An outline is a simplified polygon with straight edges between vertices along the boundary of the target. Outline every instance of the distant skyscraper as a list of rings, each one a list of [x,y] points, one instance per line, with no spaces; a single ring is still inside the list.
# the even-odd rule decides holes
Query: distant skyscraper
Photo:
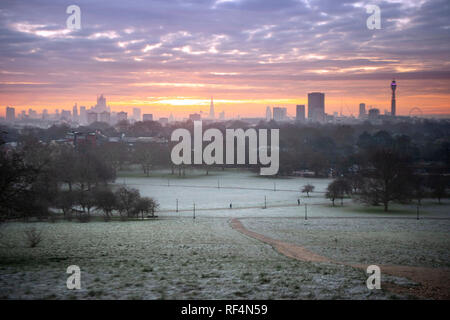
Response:
[[[308,93],[308,118],[310,121],[319,122],[323,122],[325,119],[325,94],[323,93],[318,92],[314,92],[312,93]]]
[[[73,113],[72,111],[73,120],[76,121],[78,120],[78,110],[77,103],[75,103],[75,105],[73,107]]]
[[[47,111],[47,109],[43,109],[42,115],[42,119],[45,120],[49,119],[48,109]]]
[[[14,108],[7,106],[6,109],[6,121],[10,121],[9,122],[15,121],[15,108]]]
[[[133,119],[136,121],[141,121],[141,109],[139,108],[133,108]]]
[[[171,123],[174,122],[174,118],[172,114],[170,114],[169,119],[170,124]]]
[[[167,125],[169,121],[170,120],[166,117],[163,117],[159,118],[158,122],[162,125]]]
[[[143,114],[143,119],[144,123],[146,121],[153,121],[153,114]]]
[[[101,93],[100,97],[97,97],[97,104],[90,110],[95,112],[100,113],[106,111],[110,111],[106,104],[106,98]]]
[[[223,111],[219,113],[219,120],[224,120],[225,118],[225,112]]]
[[[87,116],[86,107],[84,106],[80,106],[79,122],[83,124],[85,124],[87,121]]]
[[[305,121],[305,105],[297,105],[296,108],[296,121],[301,121],[301,122]]]
[[[391,85],[392,94],[391,103],[391,114],[392,116],[396,116],[396,98],[395,93],[397,86],[396,81],[394,80],[392,80]]]
[[[366,107],[365,103],[360,103],[359,106],[359,118],[364,118],[366,114]]]
[[[214,119],[215,118],[214,105],[213,101],[213,97],[211,97],[210,109],[209,116],[210,119]]]
[[[266,109],[266,121],[268,122],[272,120],[272,112],[270,106],[267,106]]]
[[[278,121],[283,121],[287,120],[287,110],[286,108],[278,107],[274,107],[273,110],[273,120]]]

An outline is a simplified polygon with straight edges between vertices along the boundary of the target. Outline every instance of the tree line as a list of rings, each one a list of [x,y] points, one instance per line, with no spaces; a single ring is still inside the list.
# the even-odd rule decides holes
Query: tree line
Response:
[[[110,183],[115,181],[116,175],[116,169],[106,154],[100,149],[94,146],[86,145],[75,148],[71,145],[43,143],[34,136],[27,135],[21,137],[18,147],[13,149],[5,148],[3,141],[0,141],[0,219],[27,219],[34,217],[41,219],[53,219],[60,213],[67,219],[75,218],[81,221],[89,221],[94,213],[101,213],[105,220],[110,220],[115,213],[123,220],[138,217],[153,216],[159,204],[152,198],[141,196],[138,190],[124,186],[113,189]]]

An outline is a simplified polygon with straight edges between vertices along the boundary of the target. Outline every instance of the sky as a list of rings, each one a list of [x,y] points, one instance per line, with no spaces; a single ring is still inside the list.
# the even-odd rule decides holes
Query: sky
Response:
[[[419,107],[424,114],[450,114],[450,0],[386,0],[382,1],[294,0],[177,0],[117,1],[1,0],[0,8],[0,116],[4,115],[6,105],[13,106],[18,111],[30,108],[38,110],[71,109],[75,103],[89,107],[95,105],[97,95],[104,94],[112,110],[131,112],[133,107],[140,107],[143,113],[152,113],[157,117],[184,117],[193,112],[209,113],[210,96],[214,97],[216,114],[224,110],[227,117],[246,117],[265,116],[266,105],[288,107],[288,115],[295,116],[295,104],[307,104],[307,92],[325,92],[326,113],[358,114],[358,106],[361,102],[381,110],[390,109],[390,82],[394,77],[397,82],[397,114],[408,115],[412,108]],[[81,10],[81,30],[69,30],[66,25],[68,5],[78,5]],[[365,11],[368,4],[378,5],[381,11],[381,29],[369,29],[365,23],[371,14]]]

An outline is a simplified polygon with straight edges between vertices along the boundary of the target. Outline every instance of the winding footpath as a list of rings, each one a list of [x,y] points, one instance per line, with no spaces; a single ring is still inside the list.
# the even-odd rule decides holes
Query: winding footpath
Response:
[[[390,275],[408,279],[420,285],[406,287],[387,282],[382,283],[383,288],[396,293],[403,294],[409,294],[417,297],[435,299],[450,299],[450,270],[443,268],[434,268],[390,265],[380,265],[381,272]],[[299,245],[277,240],[255,232],[245,228],[238,218],[233,218],[230,223],[232,228],[245,235],[270,245],[276,250],[285,256],[302,261],[340,264],[360,269],[366,270],[369,265],[357,264],[350,264],[333,260],[315,253]]]

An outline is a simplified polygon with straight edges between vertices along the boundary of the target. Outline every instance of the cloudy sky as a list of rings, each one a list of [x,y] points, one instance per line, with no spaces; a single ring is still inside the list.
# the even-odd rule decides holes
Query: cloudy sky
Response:
[[[179,118],[195,111],[208,112],[210,96],[214,96],[216,112],[225,110],[227,116],[263,116],[267,105],[288,107],[288,114],[295,115],[295,104],[307,104],[307,93],[313,91],[326,92],[326,113],[356,114],[359,102],[385,110],[390,108],[390,82],[394,77],[398,83],[398,114],[408,114],[411,108],[419,107],[427,114],[450,113],[450,0],[386,0],[382,1],[320,0],[213,0],[81,1],[29,0],[23,1],[1,0],[0,8],[0,116],[7,105],[22,109],[70,109],[75,102],[88,107],[95,104],[96,96],[103,93],[112,109],[130,111],[133,106],[141,106],[144,113],[153,113],[157,116],[167,116],[172,113]],[[73,3],[81,8],[81,30],[72,31],[66,28],[66,8]],[[369,30],[366,25],[368,4],[377,4],[381,10],[381,30]]]

